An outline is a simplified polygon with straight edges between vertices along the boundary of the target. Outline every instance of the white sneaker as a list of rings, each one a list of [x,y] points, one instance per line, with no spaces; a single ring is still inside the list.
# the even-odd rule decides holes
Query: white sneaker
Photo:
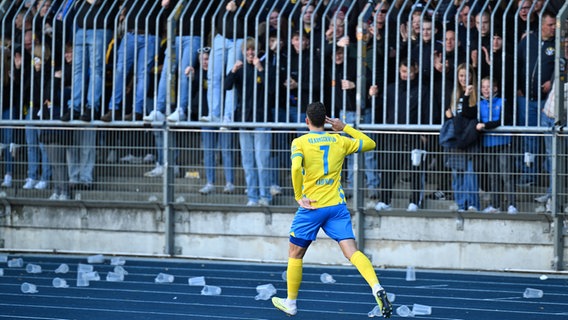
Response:
[[[259,206],[268,207],[270,205],[268,200],[263,198],[261,198],[258,203]]]
[[[223,190],[224,193],[233,193],[235,189],[235,187],[232,183],[228,182],[225,186]]]
[[[272,300],[273,305],[278,309],[290,316],[293,316],[297,314],[297,307],[295,303],[293,304],[289,303],[287,299],[283,298],[273,297]]]
[[[203,122],[219,122],[220,119],[221,118],[209,115],[207,116],[202,116],[199,120]]]
[[[41,181],[40,180],[37,184],[36,183],[34,188],[38,190],[43,190],[47,188],[48,187],[48,183],[46,181],[42,180]]]
[[[131,154],[128,154],[128,155],[121,158],[120,159],[121,162],[125,162],[137,164],[142,162],[142,158],[140,157],[135,156]]]
[[[106,161],[108,163],[116,163],[117,161],[117,154],[115,150],[111,150],[110,152],[109,150]]]
[[[69,200],[70,198],[68,194],[64,193],[63,192],[60,196],[59,194],[59,199],[57,200],[63,200],[61,201]]]
[[[20,147],[21,146],[15,143],[10,143],[10,152],[13,158],[17,158],[18,154],[18,151]]]
[[[546,203],[550,197],[550,195],[548,194],[544,194],[544,195],[537,197],[534,199],[536,202],[542,203]]]
[[[200,192],[198,193],[204,194],[208,194],[214,192],[215,188],[215,187],[212,183],[208,183],[198,191]]]
[[[387,203],[382,202],[378,202],[375,206],[375,210],[378,211],[390,211],[392,209],[390,205],[385,204]]]
[[[477,208],[473,206],[469,206],[468,209],[469,212],[477,212],[478,210]]]
[[[508,208],[508,214],[517,214],[518,212],[517,208],[513,205],[510,205]]]
[[[22,188],[25,189],[33,189],[35,186],[37,182],[36,180],[30,178],[26,178],[26,181]]]
[[[146,177],[160,177],[162,176],[164,172],[164,168],[160,164],[156,164],[156,167],[150,171],[147,172],[143,175]]]
[[[270,193],[272,196],[276,196],[281,194],[282,192],[281,187],[278,185],[272,185],[270,188]]]
[[[156,110],[152,110],[148,115],[143,117],[143,121],[148,122],[163,122],[165,119],[165,115],[161,112]]]
[[[259,206],[259,203],[252,200],[249,200],[246,205],[248,207],[255,207]]]
[[[499,210],[491,206],[489,206],[482,211],[485,213],[495,213],[499,212]]]
[[[171,122],[175,122],[184,121],[186,120],[186,117],[184,113],[179,111],[181,110],[180,109],[176,109],[176,111],[175,111],[167,117],[167,120]]]
[[[417,209],[419,209],[417,205],[413,203],[411,203],[408,205],[407,212],[415,212],[419,210]]]
[[[59,200],[59,195],[56,193],[54,193],[47,199],[52,200]]]
[[[149,153],[143,158],[143,160],[142,161],[146,163],[150,163],[155,162],[155,156],[153,154]]]
[[[3,181],[1,185],[1,187],[6,187],[8,188],[12,187],[12,176],[10,174],[6,174]]]
[[[552,211],[552,205],[551,198],[549,198],[546,203],[545,208],[545,209],[547,213],[551,213]]]

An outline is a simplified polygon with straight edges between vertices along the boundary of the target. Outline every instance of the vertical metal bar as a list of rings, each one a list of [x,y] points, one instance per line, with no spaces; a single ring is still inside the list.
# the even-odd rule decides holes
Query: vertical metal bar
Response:
[[[566,211],[560,212],[561,208],[560,203],[564,205],[567,198],[565,192],[566,188],[563,182],[566,177],[559,174],[565,175],[567,166],[565,162],[566,150],[566,135],[559,136],[562,126],[557,125],[553,131],[552,142],[552,146],[551,191],[552,211],[554,222],[553,234],[554,248],[554,255],[552,268],[558,271],[566,269],[564,254],[565,249],[564,240],[566,236],[563,231],[566,223]],[[566,106],[566,89],[567,77],[566,60],[568,59],[566,46],[568,46],[568,2],[564,4],[556,18],[556,48],[554,80],[555,90],[554,102],[555,106],[555,118],[559,124],[566,120],[565,108],[560,106]]]
[[[363,62],[364,57],[363,54],[366,50],[366,44],[363,38],[364,27],[364,18],[369,10],[372,10],[372,3],[367,3],[357,18],[357,27],[356,31],[357,47],[357,66],[356,89],[359,93],[356,96],[356,102],[357,114],[360,115],[362,106],[362,97],[366,96],[364,84],[362,80],[365,74],[365,69],[366,67]],[[364,252],[365,244],[364,219],[364,215],[361,208],[357,205],[359,202],[363,205],[363,197],[355,191],[359,181],[363,181],[362,172],[360,177],[354,174],[354,196],[355,202],[353,207],[356,224],[355,235],[358,242],[358,246],[361,251]],[[356,157],[357,163],[362,161],[362,157]],[[371,168],[366,168],[366,170],[371,170]],[[359,156],[356,153],[355,156]]]

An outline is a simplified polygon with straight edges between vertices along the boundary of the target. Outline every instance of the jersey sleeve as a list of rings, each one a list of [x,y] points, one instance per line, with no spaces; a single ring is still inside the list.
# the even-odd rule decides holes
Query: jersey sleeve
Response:
[[[302,197],[303,175],[303,163],[304,157],[303,152],[300,141],[296,139],[292,142],[291,149],[291,163],[292,161],[291,169],[291,173],[292,183],[294,191],[294,196],[296,200],[300,200]]]
[[[345,150],[347,154],[358,152],[364,152],[372,150],[376,147],[376,142],[365,134],[354,128],[348,125],[346,125],[343,131],[352,137],[350,138],[345,138],[350,141],[345,144],[346,148]]]

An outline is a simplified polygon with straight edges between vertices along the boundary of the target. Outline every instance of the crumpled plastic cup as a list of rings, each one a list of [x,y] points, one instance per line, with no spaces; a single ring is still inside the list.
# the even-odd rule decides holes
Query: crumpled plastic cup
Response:
[[[377,305],[369,312],[368,313],[368,317],[382,317],[382,315],[381,308]]]
[[[409,307],[405,305],[402,305],[396,309],[396,312],[398,316],[403,317],[414,317],[414,313],[411,311]]]
[[[67,273],[69,270],[69,266],[67,264],[63,263],[53,272],[58,273],[64,274]]]
[[[330,274],[326,273],[322,273],[320,276],[320,279],[322,283],[326,283],[327,284],[331,283],[335,283],[336,281]]]
[[[125,265],[126,262],[124,258],[122,257],[112,257],[111,260],[110,264],[116,266],[120,266]]]
[[[275,287],[271,284],[263,284],[265,285],[260,285],[256,287],[256,289],[258,294],[255,296],[255,300],[267,300],[277,293],[277,291]]]
[[[416,275],[414,266],[408,266],[406,270],[406,281],[416,281]]]
[[[83,273],[83,278],[88,281],[96,281],[100,280],[100,276],[98,272],[96,271],[90,271],[92,272],[87,272]]]
[[[526,289],[523,294],[523,297],[526,298],[542,298],[543,296],[543,291],[538,289],[530,288],[526,288]]]
[[[427,305],[417,304],[413,304],[412,313],[415,315],[431,315],[432,311],[432,309],[431,307]]]
[[[21,291],[24,293],[37,293],[38,291],[36,285],[27,282],[23,282],[21,286]]]
[[[79,263],[78,266],[77,271],[80,272],[91,272],[95,269],[94,268],[92,265]]]
[[[124,275],[128,275],[128,273],[122,266],[118,265],[114,267],[114,272],[120,274]]]
[[[21,258],[14,258],[7,261],[7,266],[11,268],[20,267],[24,266],[23,265],[23,259]]]
[[[174,276],[169,274],[163,273],[159,273],[155,279],[155,283],[170,283],[174,281]]]
[[[40,265],[28,263],[26,266],[26,271],[27,273],[31,273],[35,274],[43,272],[42,271],[42,269]]]
[[[110,272],[107,273],[106,281],[113,282],[119,282],[124,280],[124,274],[110,271]]]
[[[202,290],[201,293],[203,295],[212,296],[216,295],[220,295],[222,291],[220,287],[216,286],[205,285]]]
[[[188,279],[188,284],[191,286],[204,286],[206,285],[205,278],[202,276],[198,276],[200,277],[192,277]]]
[[[67,280],[57,277],[53,279],[52,282],[53,287],[58,288],[65,288],[69,287],[69,286],[66,281]]]
[[[102,254],[98,254],[96,255],[90,256],[87,258],[87,262],[90,263],[104,263],[105,259],[103,255]]]

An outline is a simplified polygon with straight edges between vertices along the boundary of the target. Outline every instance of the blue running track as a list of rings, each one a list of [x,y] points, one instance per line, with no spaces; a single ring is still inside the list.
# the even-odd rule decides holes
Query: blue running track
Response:
[[[280,264],[242,263],[158,258],[127,258],[124,267],[128,273],[123,282],[106,282],[106,274],[113,269],[108,256],[103,264],[92,264],[101,277],[101,281],[91,281],[88,287],[76,287],[77,263],[87,263],[87,256],[49,255],[20,255],[10,254],[9,259],[20,257],[25,261],[22,268],[8,268],[6,263],[0,263],[5,273],[0,278],[0,319],[39,319],[116,320],[207,319],[291,319],[271,305],[270,300],[255,300],[257,285],[272,283],[278,291],[277,296],[285,296],[286,283],[281,279],[285,266]],[[548,280],[541,280],[538,274],[495,273],[416,270],[416,281],[405,281],[405,269],[379,269],[378,275],[387,292],[395,294],[394,308],[404,305],[411,307],[414,303],[432,306],[432,315],[416,315],[415,319],[453,320],[457,319],[478,320],[564,320],[568,319],[568,275],[548,275]],[[366,319],[375,304],[369,288],[354,267],[305,266],[298,304],[298,314],[292,319],[327,320]],[[201,296],[201,287],[187,285],[189,277],[204,276],[207,284],[222,287],[220,296]],[[543,290],[545,296],[535,299],[525,299],[522,294],[527,287]],[[160,284],[153,282],[158,273],[167,273],[175,276],[174,283]],[[25,294],[19,290],[23,281],[36,284],[38,292]],[[29,263],[39,264],[44,272],[37,274],[28,274],[24,267]],[[333,284],[323,284],[319,279],[322,272],[330,273],[337,281]],[[65,278],[69,288],[54,288],[51,281],[56,277]],[[55,274],[54,270],[62,263],[67,263],[71,270],[65,274]],[[393,318],[402,318],[393,313]]]

